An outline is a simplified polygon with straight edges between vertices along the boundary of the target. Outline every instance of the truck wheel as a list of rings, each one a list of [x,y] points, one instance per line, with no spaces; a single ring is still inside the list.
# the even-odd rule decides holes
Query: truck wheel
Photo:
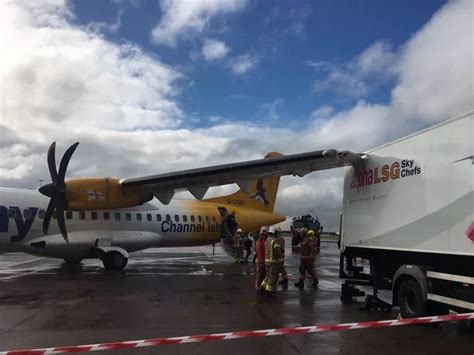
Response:
[[[127,264],[128,260],[125,256],[120,253],[116,251],[110,251],[105,254],[102,259],[103,263],[104,266],[106,270],[120,270],[124,269]]]
[[[408,318],[421,317],[426,314],[426,304],[423,298],[422,290],[417,281],[411,278],[406,278],[408,279],[403,280],[399,287],[398,294],[398,300],[401,314],[403,318]]]

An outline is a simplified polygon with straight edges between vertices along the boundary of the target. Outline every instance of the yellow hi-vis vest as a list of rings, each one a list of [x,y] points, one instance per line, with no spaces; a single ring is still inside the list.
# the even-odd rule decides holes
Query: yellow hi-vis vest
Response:
[[[272,237],[269,236],[265,244],[265,264],[276,264],[278,263],[281,256],[281,250],[279,242],[276,238],[272,236]]]

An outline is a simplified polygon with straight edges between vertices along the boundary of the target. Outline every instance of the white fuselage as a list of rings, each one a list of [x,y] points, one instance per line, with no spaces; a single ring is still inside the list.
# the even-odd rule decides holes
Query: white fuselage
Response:
[[[116,246],[131,252],[152,247],[200,245],[219,242],[222,220],[215,205],[203,202],[173,201],[168,205],[164,205],[155,199],[141,206],[125,209],[105,211],[66,212],[66,223],[69,239],[68,245],[60,234],[55,218],[51,220],[48,234],[44,235],[42,227],[43,218],[49,199],[35,190],[0,188],[0,252],[23,252],[61,258],[84,258],[95,245]],[[199,203],[198,209],[193,207]]]

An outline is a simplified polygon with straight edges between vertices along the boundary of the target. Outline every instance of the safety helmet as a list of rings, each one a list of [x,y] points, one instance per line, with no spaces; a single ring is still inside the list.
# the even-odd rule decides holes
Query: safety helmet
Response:
[[[238,228],[236,232],[237,233],[242,233],[243,232],[241,228]]]
[[[315,234],[316,233],[312,230],[309,230],[308,232],[308,236],[314,236]]]
[[[268,226],[262,226],[260,230],[260,233],[263,233],[268,232]]]
[[[271,226],[268,231],[268,233],[273,234],[275,234],[277,232],[277,228],[275,226]]]

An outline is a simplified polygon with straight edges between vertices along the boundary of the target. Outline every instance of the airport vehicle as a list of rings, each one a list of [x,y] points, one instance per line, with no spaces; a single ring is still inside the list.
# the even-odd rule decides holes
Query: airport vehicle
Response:
[[[65,179],[67,168],[78,143],[71,146],[64,155],[57,170],[55,155],[55,142],[48,151],[47,160],[52,182],[36,190],[0,188],[0,252],[22,252],[63,259],[67,262],[78,263],[85,258],[101,258],[106,269],[123,269],[127,264],[129,253],[152,247],[191,246],[217,243],[222,239],[224,246],[229,244],[230,236],[238,225],[246,232],[256,231],[263,225],[272,225],[283,221],[287,217],[273,213],[280,176],[291,174],[302,176],[312,171],[344,166],[360,160],[360,156],[353,153],[328,150],[283,156],[278,153],[270,153],[263,159],[129,179],[95,178]],[[241,188],[236,193],[222,197],[203,199],[209,187],[235,183]],[[171,200],[176,190],[189,190],[199,201]]]
[[[342,212],[341,257],[340,276],[346,280],[342,288],[341,300],[349,300],[354,296],[364,295],[355,285],[373,286],[374,294],[366,299],[367,307],[392,306],[378,299],[377,291],[383,289],[392,290],[392,304],[400,306],[401,316],[409,317],[447,313],[449,309],[474,309],[474,146],[473,142],[474,124],[473,111],[369,151],[363,157],[363,164],[347,169],[345,176]],[[356,258],[362,258],[370,261],[370,272],[356,264]]]
[[[316,216],[316,218],[309,214],[307,214],[300,217],[294,217],[291,225],[292,239],[292,246],[297,246],[301,242],[301,238],[298,231],[302,228],[306,228],[314,231],[318,234],[320,234],[321,224]],[[320,247],[320,245],[317,246]],[[318,240],[319,242],[319,237]]]

